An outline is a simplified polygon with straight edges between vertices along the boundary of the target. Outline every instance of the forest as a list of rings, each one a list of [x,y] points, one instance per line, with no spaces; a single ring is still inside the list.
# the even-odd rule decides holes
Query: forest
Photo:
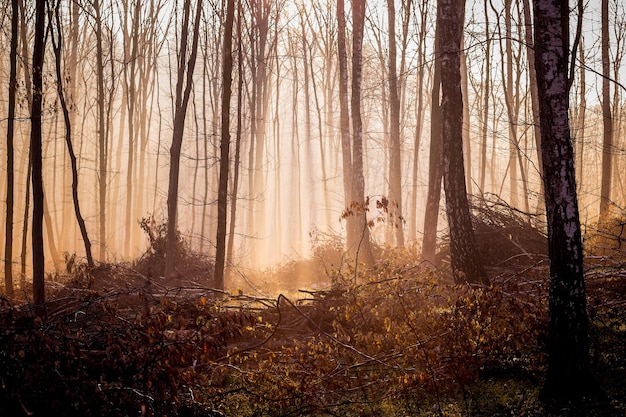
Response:
[[[620,170],[626,162],[626,67],[626,3],[618,0],[411,0],[0,0],[0,145],[0,219],[6,232],[0,235],[0,416],[626,416],[626,184]]]

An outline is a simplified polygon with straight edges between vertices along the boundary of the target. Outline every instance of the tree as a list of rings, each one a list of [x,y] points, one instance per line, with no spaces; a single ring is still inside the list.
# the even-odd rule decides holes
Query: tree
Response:
[[[44,199],[42,167],[42,113],[43,91],[43,71],[45,48],[45,26],[46,0],[36,0],[35,13],[35,32],[33,50],[32,71],[31,133],[30,138],[32,173],[31,177],[33,193],[32,243],[33,272],[33,300],[37,314],[41,316],[45,315],[45,286],[44,278],[45,266],[43,236]]]
[[[215,280],[215,286],[219,289],[224,289],[224,270],[226,251],[226,245],[228,189],[228,182],[230,158],[229,156],[230,142],[230,104],[232,89],[232,68],[233,64],[232,47],[234,12],[234,0],[228,0],[227,5],[224,39],[222,80],[223,84],[221,110],[222,114],[221,119],[220,165],[219,178],[218,201],[218,217],[216,243]]]
[[[349,81],[346,39],[346,22],[345,15],[344,0],[337,0],[337,9],[338,31],[337,37],[338,53],[339,81],[340,128],[342,150],[343,182],[345,207],[350,210],[354,202],[352,187],[352,145],[350,137],[350,122],[348,98],[348,79]],[[357,244],[357,233],[355,220],[353,216],[349,215],[345,217],[346,225],[346,234],[347,246],[349,250],[354,250]]]
[[[93,4],[95,15],[94,23],[95,27],[96,43],[96,64],[98,123],[98,204],[99,211],[98,218],[100,243],[99,244],[99,257],[100,261],[105,261],[107,240],[106,229],[106,205],[108,169],[108,161],[107,157],[108,143],[105,126],[105,103],[104,80],[104,66],[103,35],[101,7],[99,0],[94,0]]]
[[[237,109],[237,126],[235,144],[233,183],[231,195],[230,218],[226,262],[227,268],[225,274],[227,279],[231,269],[233,258],[235,229],[237,200],[239,181],[241,146],[242,128],[242,122],[243,86],[244,79],[243,74],[243,60],[241,16],[241,3],[237,2],[237,34],[238,48],[237,46],[238,62]]]
[[[180,162],[181,151],[187,106],[191,91],[193,74],[197,55],[200,21],[202,10],[202,0],[197,1],[195,20],[193,28],[193,38],[189,56],[187,57],[189,22],[191,15],[190,4],[191,0],[185,0],[183,7],[183,20],[180,40],[181,44],[178,66],[178,74],[176,88],[174,125],[172,137],[172,145],[170,149],[170,167],[167,204],[168,210],[167,249],[165,272],[165,276],[168,280],[174,271],[177,255],[177,245],[178,241],[176,224]]]
[[[440,45],[439,41],[441,28],[437,23],[435,31],[434,60],[434,66],[432,78],[431,101],[431,110],[429,170],[428,188],[425,211],[424,224],[424,234],[422,242],[422,246],[421,261],[435,265],[435,260],[436,248],[437,228],[441,195],[442,169],[442,134],[441,130],[442,114],[440,99],[441,81],[441,68]]]
[[[610,197],[612,179],[613,121],[611,108],[610,85],[611,76],[610,69],[609,42],[609,0],[602,0],[601,5],[601,44],[602,66],[602,106],[603,134],[602,157],[601,191],[600,206],[600,222],[605,221],[609,214]]]
[[[63,114],[66,131],[65,132],[65,141],[70,159],[72,176],[72,195],[74,208],[76,217],[81,233],[83,239],[88,266],[93,268],[94,264],[91,249],[91,244],[84,219],[81,213],[78,194],[78,178],[77,159],[73,148],[72,139],[72,127],[68,108],[65,97],[63,82],[61,58],[62,44],[62,39],[60,12],[60,1],[57,1],[54,10],[56,37],[54,29],[51,32],[51,42],[54,51],[57,81],[57,91]],[[49,20],[52,21],[52,8],[50,8],[49,15]]]
[[[463,24],[461,17],[464,13],[457,1],[453,0],[438,0],[437,25],[440,30],[439,43],[441,54],[441,87],[442,91],[441,110],[443,115],[441,136],[442,138],[443,172],[446,207],[449,229],[451,268],[456,282],[483,283],[487,281],[476,247],[467,197],[463,158],[463,101],[458,98],[462,96],[461,87],[460,58],[461,35]]]
[[[568,4],[559,0],[534,0],[535,60],[539,99],[545,198],[548,230],[548,241],[550,262],[549,311],[550,316],[547,367],[547,376],[542,394],[546,400],[574,400],[589,391],[591,385],[589,357],[588,322],[583,266],[581,234],[574,170],[574,160],[570,134],[567,72],[569,40]]]
[[[15,181],[14,166],[14,128],[17,86],[17,52],[19,15],[18,0],[12,0],[11,5],[12,9],[11,22],[10,68],[8,107],[7,142],[7,181],[5,235],[5,257],[4,261],[5,269],[5,290],[8,297],[13,297],[13,270],[12,266],[13,260],[13,223],[14,201],[14,185]]]
[[[357,214],[356,220],[358,237],[356,252],[358,261],[358,255],[362,254],[362,261],[369,266],[373,261],[366,211],[367,202],[365,198],[365,180],[363,170],[363,127],[361,115],[361,99],[362,65],[363,56],[362,52],[365,14],[365,0],[354,0],[352,6],[353,29],[352,68],[352,91],[351,102],[353,135],[352,150],[352,180],[353,200],[364,207]]]
[[[397,247],[404,248],[404,237],[402,219],[402,189],[401,185],[402,165],[400,131],[400,103],[396,62],[397,55],[396,50],[395,17],[395,0],[387,0],[388,11],[389,53],[389,68],[388,72],[389,84],[390,118],[390,141],[389,150],[390,154],[389,163],[389,198],[390,204],[397,209],[391,211],[395,213],[394,220],[396,231],[395,235]]]
[[[408,239],[413,242],[417,240],[417,206],[419,153],[423,128],[424,124],[425,107],[423,94],[425,81],[426,53],[426,38],[427,28],[426,23],[428,19],[428,1],[418,2],[418,8],[420,19],[417,52],[417,63],[418,67],[416,80],[417,86],[416,124],[414,136],[414,145],[412,167],[412,179],[411,196],[409,206],[409,210]]]

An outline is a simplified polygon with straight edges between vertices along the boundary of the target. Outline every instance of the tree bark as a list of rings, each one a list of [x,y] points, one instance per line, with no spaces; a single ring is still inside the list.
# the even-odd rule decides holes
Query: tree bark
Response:
[[[31,126],[30,144],[31,148],[33,203],[32,236],[33,278],[33,298],[36,314],[43,317],[46,313],[45,304],[45,283],[44,279],[45,267],[43,236],[44,199],[42,167],[43,160],[42,155],[42,113],[43,91],[43,69],[45,49],[45,14],[46,0],[37,0],[35,8],[35,31],[33,51],[32,82],[33,86],[32,95]]]
[[[389,209],[392,225],[395,229],[395,243],[398,248],[404,248],[402,187],[402,165],[401,150],[400,127],[400,102],[398,84],[398,78],[396,66],[397,53],[395,27],[395,0],[387,0],[388,12],[389,52],[389,67],[388,71],[389,85],[390,116],[389,181]]]
[[[439,41],[441,29],[437,23],[435,35],[433,83],[431,94],[431,122],[428,189],[424,221],[424,235],[422,245],[421,261],[435,265],[437,230],[441,193],[442,171],[442,131],[441,127],[442,119],[442,112],[440,100],[441,84],[441,51]]]
[[[18,0],[12,0],[11,5],[12,9],[11,20],[10,71],[9,86],[8,109],[7,138],[7,186],[6,193],[5,248],[4,260],[5,270],[5,292],[8,297],[12,299],[14,293],[13,282],[13,235],[14,201],[14,185],[15,181],[14,162],[14,130],[17,82],[17,54],[19,11]]]
[[[548,239],[550,263],[549,310],[550,320],[548,346],[547,375],[542,395],[545,400],[575,400],[587,393],[591,385],[589,357],[588,324],[583,266],[583,257],[580,226],[569,123],[568,106],[567,69],[569,46],[568,4],[559,0],[534,0],[534,15],[536,66],[539,97],[546,212],[548,225]]]
[[[352,145],[350,135],[350,120],[348,98],[348,79],[349,81],[346,39],[346,26],[344,0],[337,0],[337,9],[338,31],[337,37],[338,45],[339,87],[340,125],[342,152],[343,179],[345,208],[346,208],[344,219],[346,223],[346,237],[347,247],[349,251],[354,251],[357,245],[357,236],[355,218],[351,213],[355,200],[353,196],[352,185]]]
[[[238,45],[237,49],[238,57],[238,75],[237,98],[237,127],[235,143],[233,182],[231,195],[230,218],[226,260],[226,265],[225,278],[228,280],[232,267],[234,252],[234,242],[236,218],[237,200],[239,181],[240,163],[242,128],[242,110],[244,81],[242,39],[241,16],[241,5],[238,1],[237,6],[237,35]]]
[[[105,128],[104,76],[102,19],[100,1],[95,0],[93,5],[95,14],[96,56],[97,103],[98,111],[98,215],[99,245],[99,257],[100,261],[106,261],[106,256],[107,239],[106,230],[106,204],[108,164],[108,143]]]
[[[523,10],[525,27],[524,28],[525,35],[526,51],[529,69],[529,75],[532,111],[533,131],[537,153],[537,160],[542,161],[541,146],[541,135],[538,91],[535,65],[535,53],[532,26],[531,8],[529,0],[523,0]],[[543,184],[540,182],[540,188],[538,205],[542,208],[544,204],[543,199]],[[540,177],[543,178],[543,167],[540,161],[538,167]]]
[[[603,134],[601,188],[599,216],[600,223],[606,221],[609,215],[610,199],[611,195],[613,147],[613,124],[610,93],[610,82],[611,78],[609,47],[610,40],[609,33],[609,0],[601,0],[601,45],[602,67],[602,106]]]
[[[421,16],[417,50],[417,64],[418,68],[416,81],[417,85],[416,125],[414,136],[414,145],[412,167],[412,176],[411,199],[409,206],[409,226],[408,224],[409,241],[414,242],[417,240],[417,211],[418,177],[418,169],[421,141],[424,124],[424,100],[423,96],[424,86],[424,78],[426,63],[425,57],[426,39],[426,25],[428,20],[427,1],[426,4],[418,3],[419,11],[419,15]]]
[[[177,252],[178,240],[176,222],[180,160],[186,112],[192,86],[192,80],[197,55],[199,32],[202,10],[202,0],[198,0],[196,10],[192,45],[187,63],[187,50],[189,22],[191,12],[190,7],[191,0],[184,0],[184,13],[181,37],[181,47],[178,65],[178,75],[176,88],[174,125],[172,143],[170,150],[170,167],[167,204],[168,209],[167,251],[164,275],[167,280],[173,275],[178,254]]]
[[[62,40],[62,28],[59,8],[61,2],[57,2],[54,13],[57,35],[56,41],[54,34],[54,30],[51,31],[51,41],[55,56],[57,83],[57,91],[63,114],[65,126],[65,141],[70,159],[72,176],[72,194],[73,202],[76,218],[84,244],[87,261],[89,267],[93,267],[94,263],[91,248],[91,244],[84,219],[81,213],[78,195],[78,177],[77,160],[72,143],[72,127],[68,108],[65,97],[61,64]],[[52,21],[52,11],[50,7],[50,15],[49,20]]]
[[[446,200],[446,212],[449,226],[450,256],[452,273],[457,283],[488,283],[476,246],[467,197],[463,158],[463,104],[461,86],[460,57],[461,35],[463,24],[462,18],[463,14],[456,0],[438,0],[437,26],[440,30],[439,45],[441,53],[441,77],[442,95],[441,110],[443,115],[442,132],[443,177]]]
[[[365,184],[363,164],[363,127],[361,115],[361,93],[362,71],[362,51],[365,15],[365,0],[354,0],[352,6],[353,27],[352,72],[352,94],[351,98],[353,135],[353,155],[352,159],[353,167],[352,177],[353,197],[359,207],[356,216],[356,224],[358,239],[355,258],[358,263],[359,256],[367,267],[373,264],[373,257],[371,249],[369,227],[366,214],[368,202],[365,197]]]
[[[226,251],[227,216],[228,194],[228,183],[230,159],[230,103],[232,91],[232,68],[233,64],[232,47],[232,38],[234,15],[234,0],[228,0],[227,4],[223,50],[222,91],[221,116],[221,132],[219,174],[218,203],[218,219],[217,226],[215,272],[214,276],[216,289],[224,289],[224,270]]]

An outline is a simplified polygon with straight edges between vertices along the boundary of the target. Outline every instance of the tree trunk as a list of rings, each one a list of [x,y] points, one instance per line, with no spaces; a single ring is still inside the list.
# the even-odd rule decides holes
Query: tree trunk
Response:
[[[538,91],[535,65],[535,53],[533,36],[532,31],[532,20],[529,0],[523,0],[523,9],[525,28],[524,26],[527,59],[528,59],[531,100],[532,109],[533,131],[537,153],[538,167],[540,177],[543,178],[543,168],[541,163],[542,159],[541,148],[541,136],[539,106]],[[539,196],[538,207],[543,212],[543,194],[543,184],[541,181]]]
[[[244,76],[243,65],[242,36],[241,19],[241,5],[238,1],[237,6],[237,35],[238,45],[237,49],[238,53],[238,75],[237,98],[237,127],[235,143],[234,169],[233,176],[233,183],[231,195],[230,218],[227,250],[226,259],[226,267],[225,278],[228,279],[232,267],[234,248],[234,243],[236,216],[238,188],[239,182],[240,161],[242,128],[242,116],[243,90],[244,86],[243,81]]]
[[[218,219],[217,226],[215,272],[214,276],[215,282],[215,288],[224,290],[224,270],[226,251],[227,216],[228,194],[228,182],[230,159],[230,104],[232,89],[232,68],[233,64],[232,49],[232,38],[234,15],[234,0],[228,0],[227,4],[223,50],[222,91],[221,116],[221,134],[219,168],[218,209]],[[197,13],[201,13],[199,9]]]
[[[567,80],[566,76],[569,47],[568,3],[557,0],[534,0],[534,21],[537,80],[540,106],[542,150],[550,264],[549,309],[550,320],[548,345],[547,376],[542,393],[545,400],[575,400],[587,393],[591,385],[589,357],[588,324],[583,266],[583,256],[574,169],[574,163],[569,126]]]
[[[422,245],[421,261],[435,265],[437,230],[441,193],[442,171],[442,133],[441,129],[442,117],[442,112],[440,100],[441,82],[441,62],[439,41],[441,29],[437,24],[435,35],[433,84],[431,94],[431,125],[430,140],[429,173],[428,189],[424,222],[424,235]]]
[[[12,299],[14,293],[13,282],[13,246],[14,190],[15,177],[14,166],[14,130],[17,82],[17,54],[19,11],[18,0],[11,0],[11,5],[12,9],[11,20],[10,70],[8,106],[7,141],[7,188],[6,193],[5,248],[4,260],[5,270],[5,292],[8,297]]]
[[[392,225],[395,229],[395,243],[398,248],[404,248],[402,188],[402,165],[400,131],[400,102],[398,86],[398,77],[396,67],[397,54],[396,49],[395,18],[395,0],[387,0],[388,9],[389,41],[389,90],[390,112],[390,124],[389,189],[389,206],[390,218]]]
[[[365,12],[365,0],[354,0],[352,6],[353,28],[352,79],[352,95],[351,99],[352,111],[353,139],[353,155],[352,159],[353,167],[352,177],[353,197],[360,208],[356,215],[356,228],[358,235],[358,239],[355,258],[358,263],[360,255],[366,266],[373,265],[373,257],[371,249],[369,228],[366,213],[368,202],[365,197],[365,184],[363,164],[363,126],[361,116],[361,92],[362,70],[362,52]]]
[[[480,170],[479,181],[480,191],[484,196],[485,190],[485,183],[487,167],[488,129],[489,112],[491,89],[491,37],[489,25],[489,15],[487,5],[489,0],[484,0],[485,24],[485,36],[486,40],[485,45],[485,66],[484,75],[483,104],[483,110],[481,124],[481,138],[482,140],[480,162]],[[492,159],[492,167],[494,163]]]
[[[32,237],[33,277],[33,298],[36,314],[43,317],[46,313],[45,304],[45,284],[44,280],[45,266],[43,236],[44,199],[42,168],[42,112],[43,90],[43,69],[45,50],[45,14],[46,0],[36,0],[35,19],[35,31],[33,53],[32,80],[33,80],[30,141],[31,151],[33,202]]]
[[[462,132],[463,128],[463,101],[458,99],[462,96],[461,87],[460,60],[461,35],[463,24],[459,8],[455,0],[438,0],[437,26],[440,30],[439,45],[441,53],[441,77],[442,95],[441,110],[443,115],[442,134],[443,175],[446,200],[446,211],[449,225],[450,257],[452,273],[457,283],[487,283],[487,281],[475,243],[465,184]]]
[[[192,86],[193,73],[196,60],[202,8],[202,0],[198,0],[195,15],[195,22],[193,28],[193,41],[187,63],[187,48],[191,0],[185,0],[183,22],[181,37],[181,46],[178,67],[178,75],[176,88],[174,125],[172,141],[170,152],[170,167],[167,204],[168,209],[167,251],[164,275],[166,279],[170,279],[174,271],[178,255],[177,250],[178,240],[176,224],[180,159],[186,112]]]
[[[78,180],[77,159],[73,149],[72,140],[72,127],[68,108],[65,97],[61,64],[62,40],[62,28],[59,8],[61,2],[57,2],[55,8],[55,28],[57,32],[57,38],[55,41],[54,30],[51,31],[51,41],[55,56],[57,83],[57,91],[63,114],[65,126],[65,141],[70,159],[72,176],[72,195],[74,208],[77,222],[79,226],[85,249],[88,266],[93,268],[94,264],[91,249],[91,244],[84,219],[81,213],[78,195]],[[48,20],[52,21],[52,10],[49,11],[50,16]]]
[[[424,123],[424,99],[423,95],[424,87],[424,69],[426,65],[425,55],[426,41],[426,27],[428,16],[427,8],[428,4],[418,3],[419,11],[421,17],[417,51],[417,64],[418,68],[416,81],[417,85],[416,125],[414,136],[414,146],[412,166],[412,176],[411,199],[409,206],[409,223],[408,227],[409,241],[413,242],[417,241],[417,212],[418,176],[419,154]]]
[[[610,85],[611,79],[609,47],[610,42],[609,31],[609,0],[601,0],[601,44],[602,66],[602,107],[603,129],[602,162],[601,188],[599,218],[600,222],[606,221],[609,215],[610,201],[611,195],[613,147],[613,124],[610,93]]]
[[[99,244],[99,258],[102,262],[106,260],[106,255],[107,239],[106,230],[107,218],[106,213],[108,166],[108,143],[105,126],[104,77],[104,62],[103,41],[101,9],[99,0],[94,1],[95,20],[96,48],[97,52],[96,61],[97,96],[98,116],[98,163],[99,167],[98,172],[98,200]]]
[[[353,196],[352,183],[352,147],[350,135],[350,120],[348,104],[348,81],[349,77],[348,73],[346,35],[346,25],[344,4],[344,0],[337,0],[338,39],[339,84],[340,126],[341,136],[344,196],[345,208],[344,219],[346,223],[346,237],[347,247],[349,251],[354,251],[357,245],[357,235],[355,217],[351,214],[355,200]]]

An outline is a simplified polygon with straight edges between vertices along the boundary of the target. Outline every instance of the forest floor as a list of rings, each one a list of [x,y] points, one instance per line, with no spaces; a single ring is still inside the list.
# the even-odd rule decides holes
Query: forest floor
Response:
[[[34,317],[27,303],[13,303],[3,298],[0,307],[0,415],[134,416],[141,415],[174,416],[513,416],[626,416],[626,279],[615,269],[597,266],[590,270],[587,278],[593,375],[605,395],[571,404],[567,409],[547,410],[539,400],[545,365],[547,267],[544,261],[517,271],[492,271],[492,285],[486,288],[452,284],[446,276],[391,257],[363,276],[348,269],[334,272],[328,287],[291,292],[300,296],[255,296],[237,291],[233,294],[218,292],[198,281],[167,282],[147,277],[129,265],[103,264],[91,270],[82,265],[62,276],[48,278],[47,318]],[[268,287],[281,285],[269,278],[265,283]],[[271,277],[285,276],[285,269]]]
[[[0,415],[113,416],[399,416],[626,416],[626,265],[623,254],[606,250],[588,254],[586,269],[592,373],[599,393],[559,407],[548,407],[539,400],[545,369],[545,344],[547,337],[548,262],[544,254],[529,251],[537,245],[538,235],[506,230],[521,225],[491,214],[475,226],[483,259],[488,259],[489,286],[455,285],[445,270],[445,250],[441,254],[442,269],[426,269],[411,251],[377,250],[375,267],[357,271],[347,263],[337,243],[317,248],[315,260],[290,262],[262,274],[234,274],[230,293],[211,289],[210,262],[185,250],[178,276],[168,282],[154,273],[163,267],[162,236],[151,236],[151,252],[129,264],[100,264],[92,269],[68,256],[64,272],[47,276],[46,318],[36,317],[31,309],[29,290],[20,291],[21,299],[0,298]],[[593,237],[588,244],[607,247],[604,237]],[[523,250],[518,254],[507,252],[507,246]]]

